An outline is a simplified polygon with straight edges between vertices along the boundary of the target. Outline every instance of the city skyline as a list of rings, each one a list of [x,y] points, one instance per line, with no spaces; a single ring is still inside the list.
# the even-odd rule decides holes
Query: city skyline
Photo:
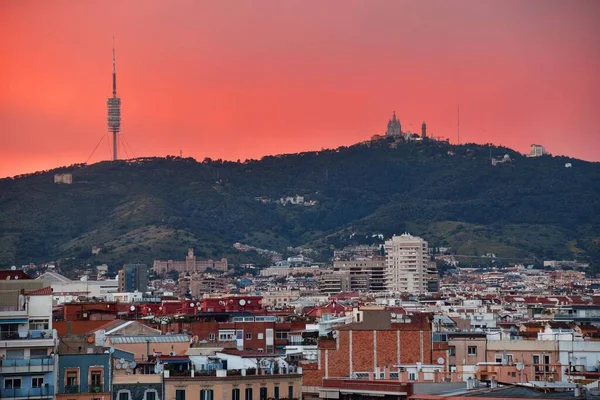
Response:
[[[0,44],[2,52],[9,55],[1,68],[3,90],[0,95],[0,123],[4,126],[0,151],[0,178],[85,161],[105,131],[106,99],[111,93],[111,47],[114,34],[119,52],[119,94],[124,100],[122,134],[136,156],[177,155],[235,160],[349,145],[384,133],[387,121],[395,109],[404,129],[419,133],[424,119],[431,135],[457,140],[457,105],[461,111],[461,141],[504,145],[526,153],[531,143],[543,144],[550,153],[599,162],[598,110],[600,83],[595,73],[600,65],[599,29],[593,24],[600,5],[594,1],[466,2],[329,2],[318,7],[297,2],[227,2],[211,5],[183,2],[172,8],[158,2],[107,5],[101,2],[35,5],[27,2],[2,4],[6,22],[0,28],[2,34],[13,39]],[[103,143],[89,162],[111,159]]]

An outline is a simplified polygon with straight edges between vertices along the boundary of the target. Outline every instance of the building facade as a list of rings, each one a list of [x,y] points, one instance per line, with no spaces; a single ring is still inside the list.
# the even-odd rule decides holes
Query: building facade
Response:
[[[157,274],[164,274],[173,270],[181,273],[185,272],[190,273],[203,272],[209,269],[225,272],[228,268],[227,258],[223,258],[220,260],[198,260],[194,254],[194,250],[190,248],[184,261],[175,261],[171,260],[165,261],[159,260],[155,260],[153,264],[153,271]]]
[[[302,395],[302,375],[298,373],[249,375],[243,374],[225,370],[218,370],[215,376],[173,376],[164,378],[165,398],[176,400],[257,400],[280,399],[300,399]]]
[[[13,281],[11,286],[13,290],[3,290],[0,296],[4,302],[9,302],[13,296],[15,305],[11,306],[4,305],[0,309],[0,398],[23,399],[52,399],[55,394],[55,357],[57,342],[56,331],[52,329],[52,293],[49,287],[27,292],[23,291],[21,283],[28,281]]]
[[[395,110],[392,117],[388,122],[386,134],[386,136],[400,136],[402,132],[400,120],[396,118]]]
[[[119,292],[134,292],[138,291],[143,293],[148,291],[148,268],[146,264],[125,264],[119,272]]]
[[[399,236],[395,236],[385,242],[386,260],[386,286],[389,291],[405,293],[415,293],[419,294],[428,292],[428,280],[436,277],[435,263],[430,262],[428,251],[428,243],[421,238],[406,233]]]

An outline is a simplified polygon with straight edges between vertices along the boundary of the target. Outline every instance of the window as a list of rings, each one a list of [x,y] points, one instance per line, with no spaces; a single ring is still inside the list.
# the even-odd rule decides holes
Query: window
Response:
[[[251,340],[252,338],[252,333],[246,333],[246,340]]]
[[[208,337],[210,341],[214,341],[215,339],[215,334],[213,333],[209,333],[209,337]]]
[[[263,340],[264,338],[264,334],[261,332],[257,334],[258,341],[259,340]]]
[[[240,400],[240,390],[239,388],[235,388],[233,389],[232,390],[232,396],[231,400]]]
[[[533,355],[532,359],[532,363],[535,364],[540,364],[540,356],[538,355]]]
[[[121,400],[129,400],[129,391],[120,391],[118,395],[118,399]]]
[[[21,388],[21,378],[6,378],[4,381],[4,388],[7,389],[17,389]]]
[[[175,400],[185,400],[186,396],[186,394],[185,390],[179,389],[176,390]]]
[[[456,356],[456,350],[455,346],[450,346],[448,347],[449,355],[450,356]]]
[[[284,339],[287,340],[288,338],[288,332],[286,331],[276,331],[276,339],[280,340]]]
[[[267,400],[267,388],[265,387],[261,387],[260,389],[259,396],[259,400]]]
[[[145,400],[156,400],[156,391],[154,390],[146,390],[145,393]]]
[[[78,370],[67,370],[66,379],[66,386],[69,388],[73,388],[77,387],[79,383],[78,374]]]
[[[503,359],[502,355],[500,355],[496,354],[495,357],[495,362],[498,363],[502,363],[502,357]]]
[[[471,356],[476,356],[477,354],[477,347],[475,346],[468,346],[468,355]]]
[[[235,340],[236,338],[236,332],[233,330],[222,330],[224,331],[219,331],[218,341]]]
[[[48,320],[30,320],[29,323],[29,329],[32,330],[47,330],[49,329],[49,325]]]
[[[31,349],[30,352],[30,358],[43,358],[48,356],[47,351],[46,349]]]
[[[416,380],[416,374],[411,372],[410,374],[409,372],[409,380],[414,380],[412,381]]]
[[[258,352],[261,353],[265,352],[264,351],[264,349],[262,348],[258,348]]]
[[[294,387],[293,385],[289,385],[288,388],[288,399],[293,399],[294,397]]]
[[[245,389],[245,400],[253,400],[253,389],[250,387]]]
[[[6,354],[6,358],[9,359],[24,359],[24,349],[7,349]]]
[[[267,347],[266,352],[269,353],[273,353],[273,346],[269,345],[267,345]]]
[[[213,390],[211,389],[202,389],[200,392],[200,400],[213,400]]]
[[[279,386],[275,386],[274,389],[274,396],[275,400],[279,400],[280,396],[279,391]]]
[[[90,380],[91,389],[94,390],[94,388],[103,386],[102,385],[102,371],[94,370],[96,371],[91,371],[91,376],[90,374],[91,382]]]
[[[44,382],[42,381],[44,380],[43,377],[32,377],[32,388],[39,388],[43,387]]]

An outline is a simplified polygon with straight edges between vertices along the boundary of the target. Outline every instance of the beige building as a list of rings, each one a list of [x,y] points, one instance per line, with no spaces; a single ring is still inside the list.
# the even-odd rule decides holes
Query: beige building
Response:
[[[321,293],[326,294],[333,294],[343,292],[347,292],[351,291],[351,277],[349,271],[333,271],[332,273],[326,274],[321,275],[319,279],[319,288]],[[366,283],[363,279],[363,286],[366,286]]]
[[[293,301],[297,300],[300,296],[300,290],[282,290],[280,291],[269,291],[262,294],[263,298],[262,302],[263,306],[275,307],[276,306],[287,306]]]
[[[227,287],[227,279],[223,278],[210,274],[192,274],[189,278],[189,287],[190,293],[192,297],[198,299],[208,293],[222,293],[226,291]]]
[[[210,260],[198,260],[194,254],[194,250],[189,248],[185,261],[175,261],[171,260],[165,261],[159,260],[155,260],[153,264],[153,271],[157,274],[163,274],[169,271],[174,270],[180,273],[186,272],[191,273],[203,272],[209,269],[226,272],[228,268],[228,263],[226,258],[222,258],[220,261]]]
[[[430,262],[428,251],[428,243],[421,238],[406,233],[399,236],[395,236],[385,242],[386,260],[386,274],[385,274],[387,290],[396,292],[407,293],[417,293],[419,294],[428,292],[428,282],[432,276],[436,275],[435,263]]]
[[[302,395],[302,374],[298,373],[281,374],[241,375],[247,371],[217,370],[216,376],[173,376],[164,378],[164,391],[165,399],[182,400],[243,400],[292,399],[300,399]]]
[[[333,267],[334,271],[344,271],[349,273],[351,281],[351,286],[350,290],[355,291],[386,291],[385,283],[386,263],[385,257],[381,256],[372,256],[374,257],[345,261],[346,260],[334,261]]]
[[[455,367],[461,365],[470,365],[474,366],[481,362],[486,362],[486,332],[448,332],[448,363],[449,367]]]

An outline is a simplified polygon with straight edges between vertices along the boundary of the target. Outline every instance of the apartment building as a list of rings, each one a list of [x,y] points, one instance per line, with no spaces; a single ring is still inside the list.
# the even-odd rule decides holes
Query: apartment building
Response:
[[[399,236],[395,236],[385,242],[386,260],[386,286],[389,291],[405,293],[418,294],[426,293],[428,290],[428,283],[431,278],[436,277],[436,272],[435,263],[430,262],[428,251],[428,243],[421,238],[406,233]]]
[[[125,264],[118,274],[119,280],[119,292],[144,292],[148,291],[148,275],[149,273],[147,264]]]
[[[30,286],[38,286],[42,283],[26,279],[15,281],[5,281],[0,283],[0,300],[2,304],[0,308],[0,398],[25,399],[52,399],[55,394],[55,357],[57,341],[56,331],[52,329],[52,290],[48,287],[43,287],[36,290],[27,291]]]
[[[336,327],[329,339],[320,338],[318,344],[318,361],[312,368],[304,368],[304,396],[316,395],[323,390],[326,379],[332,379],[369,374],[376,370],[390,369],[395,366],[409,364],[431,364],[442,358],[446,363],[446,347],[433,342],[432,337],[432,326],[430,316],[426,314],[402,315],[396,315],[387,310],[364,312],[363,322]]]
[[[386,258],[381,256],[374,256],[370,258],[360,258],[352,260],[342,260],[334,261],[333,267],[334,271],[348,272],[350,278],[350,290],[355,291],[361,291],[380,292],[386,290],[385,284],[386,262]]]
[[[284,399],[300,399],[302,395],[302,374],[298,372],[257,374],[260,370],[250,374],[245,370],[239,371],[217,370],[214,376],[208,375],[190,376],[165,376],[164,381],[165,399],[184,400],[252,400]]]

